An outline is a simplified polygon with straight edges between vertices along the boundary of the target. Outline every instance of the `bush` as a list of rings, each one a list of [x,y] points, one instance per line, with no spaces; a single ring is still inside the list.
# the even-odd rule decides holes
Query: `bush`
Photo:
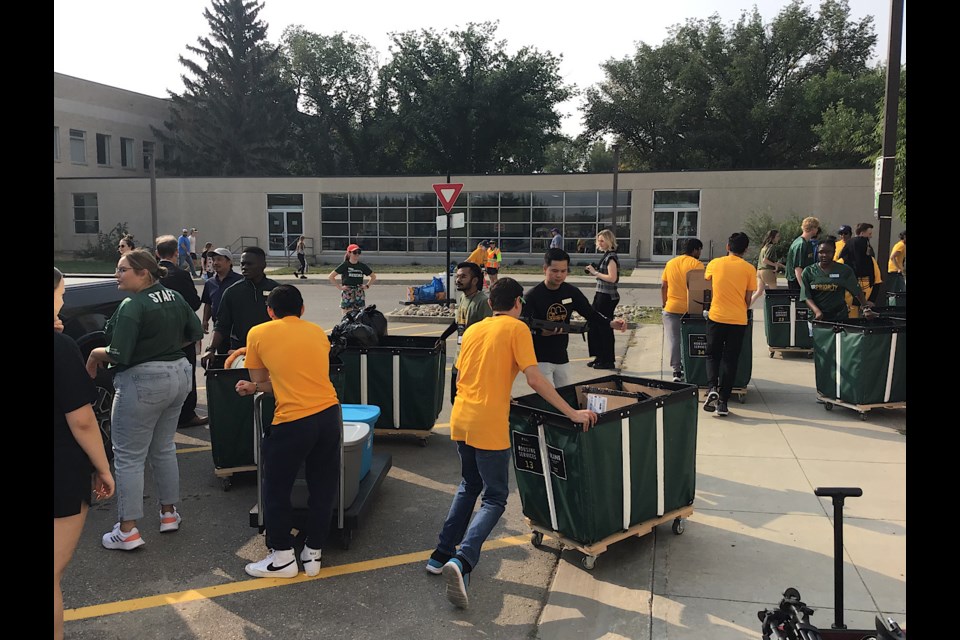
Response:
[[[768,210],[764,212],[754,212],[744,220],[744,231],[750,238],[750,245],[744,255],[745,260],[756,266],[759,254],[759,250],[763,240],[769,230],[778,228],[780,235],[780,240],[775,246],[771,258],[782,262],[785,258],[790,245],[801,233],[801,222],[807,216],[794,213],[789,214],[783,221],[775,222]],[[820,237],[830,235],[831,223],[821,218],[820,222],[822,226]]]
[[[119,256],[117,248],[119,242],[124,236],[128,235],[126,222],[121,222],[107,233],[98,232],[96,243],[88,241],[87,246],[77,251],[75,255],[79,258],[92,259],[103,261],[111,261],[115,262]]]

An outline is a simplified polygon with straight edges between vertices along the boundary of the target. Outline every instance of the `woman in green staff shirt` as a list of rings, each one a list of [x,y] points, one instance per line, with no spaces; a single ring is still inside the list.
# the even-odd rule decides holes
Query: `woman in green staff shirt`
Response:
[[[800,300],[803,300],[814,314],[815,319],[830,322],[844,322],[848,317],[848,309],[844,293],[849,292],[859,303],[866,310],[874,304],[864,300],[863,294],[854,271],[851,267],[834,261],[835,241],[827,238],[819,243],[817,251],[817,262],[804,268],[801,274],[801,287]],[[867,317],[873,313],[867,310]]]
[[[118,521],[112,530],[102,536],[104,548],[130,551],[144,544],[136,523],[143,517],[144,468],[148,460],[157,486],[160,532],[178,531],[181,518],[175,506],[179,499],[179,471],[174,441],[182,403],[191,389],[192,367],[184,355],[183,347],[202,338],[203,332],[199,319],[179,294],[164,287],[159,281],[167,272],[149,251],[135,249],[119,259],[116,271],[118,289],[129,294],[105,325],[107,346],[95,349],[89,355],[86,366],[88,374],[95,379],[99,366],[111,366],[115,391],[111,415],[111,430],[115,469]]]

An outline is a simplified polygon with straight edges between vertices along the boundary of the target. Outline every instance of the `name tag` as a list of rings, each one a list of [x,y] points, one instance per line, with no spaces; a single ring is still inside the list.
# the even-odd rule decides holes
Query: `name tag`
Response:
[[[839,278],[841,274],[837,273],[832,273],[828,275],[831,278]]]
[[[572,304],[573,301],[572,298],[566,298],[561,301],[562,304]]]

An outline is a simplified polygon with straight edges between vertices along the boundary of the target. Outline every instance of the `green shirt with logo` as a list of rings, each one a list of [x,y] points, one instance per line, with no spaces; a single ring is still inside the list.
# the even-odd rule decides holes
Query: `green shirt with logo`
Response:
[[[178,292],[166,288],[159,282],[125,299],[105,325],[107,352],[114,363],[114,368],[121,371],[141,363],[152,361],[174,361],[184,357],[183,350],[184,345],[201,339],[203,335],[202,327],[198,318]]]
[[[861,289],[853,269],[841,263],[834,263],[829,271],[824,271],[819,264],[814,264],[805,268],[801,275],[801,291],[799,299],[803,301],[810,299],[819,307],[823,314],[823,320],[831,322],[842,322],[848,318],[848,309],[844,293],[848,292],[855,298],[861,294]]]
[[[362,262],[358,262],[354,264],[344,260],[334,271],[341,275],[341,283],[345,286],[358,286],[363,284],[365,276],[372,274],[371,268]]]

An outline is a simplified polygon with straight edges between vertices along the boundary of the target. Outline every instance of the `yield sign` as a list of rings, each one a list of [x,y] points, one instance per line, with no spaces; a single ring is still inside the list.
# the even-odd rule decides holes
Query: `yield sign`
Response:
[[[463,187],[463,183],[441,183],[432,185],[446,213],[450,213]]]

